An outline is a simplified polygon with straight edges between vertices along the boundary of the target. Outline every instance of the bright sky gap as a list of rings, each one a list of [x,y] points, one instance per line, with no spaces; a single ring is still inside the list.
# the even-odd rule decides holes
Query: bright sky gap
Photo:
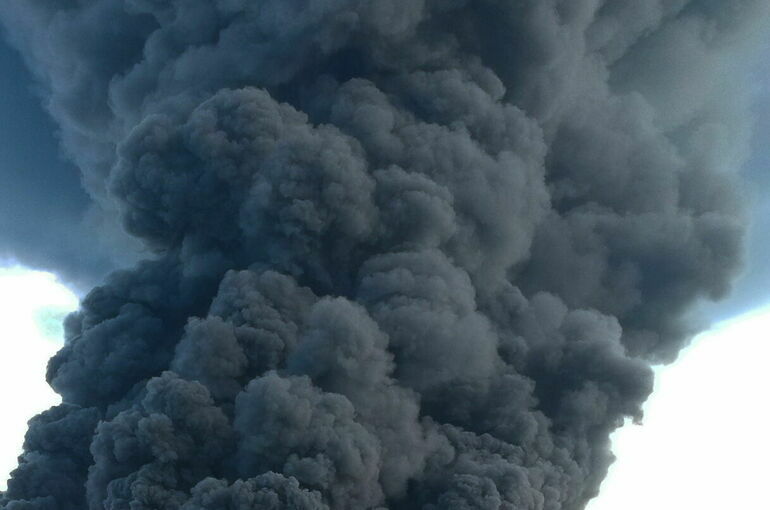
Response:
[[[0,490],[4,490],[9,472],[16,467],[16,458],[20,453],[27,420],[38,413],[62,401],[45,382],[45,370],[48,359],[61,347],[62,335],[62,320],[67,313],[77,308],[77,297],[49,273],[31,270],[17,266],[0,268],[0,322],[2,329],[0,340],[0,382],[1,394],[5,409],[0,425]]]

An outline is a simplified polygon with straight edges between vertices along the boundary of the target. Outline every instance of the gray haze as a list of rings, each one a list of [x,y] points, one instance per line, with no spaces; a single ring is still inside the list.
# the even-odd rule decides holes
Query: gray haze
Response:
[[[750,157],[744,166],[744,192],[749,204],[750,213],[750,222],[747,234],[747,253],[745,265],[728,299],[718,302],[705,303],[697,309],[701,316],[709,317],[713,320],[727,319],[754,309],[770,305],[770,267],[767,263],[767,255],[770,248],[770,230],[766,229],[770,221],[770,197],[766,192],[770,187],[770,145],[768,141],[770,137],[770,38],[765,34],[765,43],[761,49],[761,56],[752,67],[751,72],[754,83],[751,108],[754,120]]]
[[[0,504],[5,510],[399,509],[574,510],[594,496],[611,462],[608,435],[627,418],[638,419],[652,385],[651,363],[672,360],[699,326],[684,319],[696,302],[724,297],[742,264],[747,212],[736,174],[748,153],[750,131],[747,70],[769,17],[766,1],[360,0],[184,0],[5,0],[0,17],[39,81],[66,152],[80,171],[87,194],[105,211],[115,210],[127,232],[143,243],[149,259],[108,277],[66,321],[66,346],[49,362],[48,380],[65,402],[31,420],[23,454]]]
[[[120,231],[113,215],[104,214],[82,189],[77,169],[60,154],[53,124],[41,106],[41,99],[31,85],[32,79],[16,51],[0,41],[0,166],[0,260],[19,263],[36,268],[55,271],[69,284],[85,291],[117,265],[124,265],[137,258],[138,251]]]

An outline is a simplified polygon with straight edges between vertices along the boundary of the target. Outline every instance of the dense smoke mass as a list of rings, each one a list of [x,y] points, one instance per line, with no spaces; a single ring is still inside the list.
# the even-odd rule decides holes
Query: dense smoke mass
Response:
[[[745,220],[735,172],[746,152],[749,128],[744,66],[769,15],[764,0],[65,0],[3,0],[0,12],[9,35],[46,91],[46,106],[59,124],[63,146],[82,171],[84,185],[94,200],[113,203],[127,231],[146,245],[147,260],[107,278],[66,321],[66,346],[49,362],[48,380],[65,402],[31,420],[22,457],[0,501],[3,510],[316,510],[578,510],[595,495],[612,459],[608,437],[626,418],[641,419],[641,405],[653,387],[650,363],[672,360],[696,329],[683,318],[695,301],[723,297],[740,264]]]

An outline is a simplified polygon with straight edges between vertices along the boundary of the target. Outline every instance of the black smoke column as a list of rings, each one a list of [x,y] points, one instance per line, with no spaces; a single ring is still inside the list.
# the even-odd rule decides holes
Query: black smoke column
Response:
[[[24,453],[0,503],[4,510],[243,510],[270,509],[577,510],[595,495],[612,459],[607,438],[628,417],[641,418],[640,407],[652,388],[650,363],[673,359],[695,330],[683,317],[697,299],[723,297],[740,263],[744,220],[734,176],[748,140],[743,64],[768,17],[768,3],[761,0],[101,0],[3,0],[0,9],[6,28],[48,93],[47,106],[60,125],[63,145],[82,170],[84,185],[95,200],[115,203],[126,229],[145,244],[149,260],[107,278],[66,321],[67,344],[49,363],[48,380],[65,402],[31,420]]]

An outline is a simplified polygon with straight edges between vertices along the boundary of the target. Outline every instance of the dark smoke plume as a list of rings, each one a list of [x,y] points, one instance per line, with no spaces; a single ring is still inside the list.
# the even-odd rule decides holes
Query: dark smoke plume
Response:
[[[126,229],[155,253],[152,258],[106,279],[66,321],[66,345],[49,363],[48,380],[65,402],[31,420],[23,454],[0,504],[4,510],[508,509],[574,510],[593,497],[612,459],[607,436],[628,417],[637,418],[653,383],[649,363],[671,360],[695,330],[682,317],[696,300],[723,296],[740,263],[744,220],[734,172],[746,151],[748,120],[743,78],[746,59],[768,18],[768,2],[758,0],[2,0],[0,12],[11,37],[49,92],[48,107],[92,197],[117,204]]]

